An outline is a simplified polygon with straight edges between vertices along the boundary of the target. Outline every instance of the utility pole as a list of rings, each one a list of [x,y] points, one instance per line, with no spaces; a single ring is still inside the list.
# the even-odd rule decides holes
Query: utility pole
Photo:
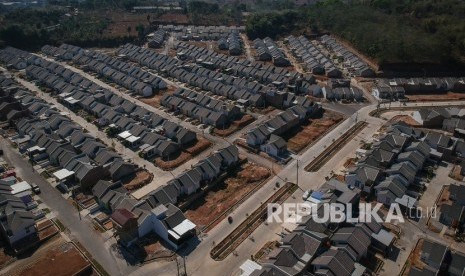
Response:
[[[299,170],[298,172],[299,166],[299,161],[300,160],[296,159],[297,162],[296,167],[296,183],[298,187],[299,185]]]

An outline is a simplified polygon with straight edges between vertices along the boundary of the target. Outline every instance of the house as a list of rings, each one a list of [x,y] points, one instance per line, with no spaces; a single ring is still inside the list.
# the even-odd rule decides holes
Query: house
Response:
[[[136,170],[136,166],[135,165],[121,160],[117,160],[111,164],[109,168],[109,172],[111,177],[114,181],[120,180],[124,177],[134,174]]]
[[[111,216],[111,220],[113,223],[115,234],[118,238],[118,243],[126,247],[131,246],[138,238],[138,224],[137,217],[133,213],[126,209],[118,209],[113,212]]]
[[[362,164],[353,168],[346,174],[345,178],[347,185],[358,188],[367,193],[371,193],[372,189],[378,184],[381,179],[382,175],[382,171],[378,168],[377,168]]]
[[[329,249],[314,260],[313,260],[311,264],[312,268],[311,270],[314,275],[336,275],[347,276],[352,275],[355,269],[355,263],[351,257],[344,250],[338,249]]]
[[[445,109],[439,108],[435,109],[421,109],[417,111],[413,112],[412,118],[423,126],[425,127],[432,128],[441,128],[443,124],[444,120],[450,116]]]
[[[425,239],[421,250],[420,259],[427,265],[435,270],[436,272],[444,268],[444,261],[449,253],[447,247],[443,245],[433,241]]]
[[[407,187],[403,184],[399,178],[393,177],[388,177],[376,186],[375,187],[375,193],[378,202],[382,203],[389,206],[392,203],[394,203],[396,198],[400,198],[406,193]]]
[[[287,142],[282,138],[276,135],[272,134],[269,139],[266,143],[260,146],[261,151],[262,151],[273,157],[278,158],[283,157],[283,156],[287,151]]]
[[[450,184],[449,187],[449,199],[458,204],[462,206],[465,206],[465,187],[464,185]]]
[[[26,205],[17,196],[0,194],[0,231],[5,241],[7,241],[10,246],[14,247],[20,241],[32,236],[35,236],[37,232],[35,225],[35,216],[31,212],[26,210]]]
[[[441,205],[440,212],[440,216],[439,221],[443,224],[450,227],[457,228],[462,227],[465,221],[465,207],[454,202],[450,205],[445,204]]]
[[[260,126],[248,132],[246,138],[247,144],[253,147],[256,147],[261,145],[265,143],[270,135],[271,135],[271,133],[268,128],[263,125]]]
[[[371,240],[371,236],[367,233],[362,230],[361,227],[345,227],[339,229],[331,238],[331,242],[333,246],[345,251],[352,259],[356,262],[367,255],[368,249],[370,245]]]
[[[301,261],[298,258],[294,253],[291,248],[284,247],[280,247],[275,249],[268,255],[268,259],[263,262],[263,268],[270,268],[282,272],[282,275],[299,275],[306,270],[309,264]]]
[[[448,272],[450,276],[461,276],[465,275],[465,255],[462,253],[458,252],[454,252],[452,253],[451,254],[451,260],[449,265]]]

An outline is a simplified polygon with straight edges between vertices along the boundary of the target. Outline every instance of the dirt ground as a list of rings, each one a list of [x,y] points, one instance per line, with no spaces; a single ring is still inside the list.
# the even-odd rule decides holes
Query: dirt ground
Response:
[[[105,17],[111,19],[111,22],[102,34],[107,37],[132,36],[136,37],[138,35],[136,27],[141,24],[146,28],[149,24],[147,20],[147,14],[132,13],[124,12],[119,12],[114,10],[106,12]],[[128,33],[128,27],[132,28]],[[152,15],[154,18],[154,14],[150,14],[152,18]]]
[[[321,119],[311,119],[309,124],[301,127],[301,128],[292,138],[288,139],[288,149],[293,152],[297,153],[303,149],[317,140],[333,126],[343,120],[343,116],[338,113],[326,110]]]
[[[165,94],[172,95],[177,89],[176,87],[169,85],[167,89],[162,91],[158,91],[160,92],[156,94],[151,96],[152,97],[140,98],[139,100],[147,104],[156,108],[162,107],[161,106],[161,99]]]
[[[392,123],[399,122],[403,122],[410,126],[415,127],[421,127],[421,125],[410,116],[406,115],[396,115],[398,116],[394,116],[390,121]]]
[[[461,175],[461,171],[462,167],[459,165],[455,165],[452,169],[450,174],[449,176],[453,179],[458,181],[462,181],[464,180],[464,176]]]
[[[181,165],[211,146],[211,142],[205,138],[198,136],[198,140],[196,144],[188,148],[183,150],[179,156],[172,160],[168,161],[161,158],[157,158],[154,160],[154,164],[164,170],[171,170]]]
[[[71,243],[64,243],[60,245],[52,248],[43,254],[45,255],[24,269],[19,269],[10,275],[45,275],[62,276],[73,275],[90,266],[90,264]]]
[[[58,229],[53,225],[46,228],[45,228],[38,232],[39,238],[42,241],[52,236],[53,236],[58,233]]]
[[[245,163],[241,168],[239,172],[234,176],[226,179],[223,184],[219,184],[215,189],[211,191],[202,199],[200,199],[185,212],[187,218],[199,226],[203,226],[207,225],[220,216],[229,208],[238,202],[243,197],[259,185],[260,182],[266,179],[270,176],[270,172],[268,169],[253,163]]]
[[[149,183],[153,178],[153,174],[152,174],[145,170],[140,170],[130,177],[126,179],[122,180],[124,186],[128,191],[132,191],[133,190],[138,189]]]
[[[172,23],[176,23],[180,24],[184,23],[185,24],[189,22],[189,19],[187,15],[178,13],[166,13],[157,18],[153,18],[153,20],[155,20],[159,22]]]
[[[423,240],[420,240],[417,245],[413,250],[409,256],[407,262],[408,264],[403,274],[404,276],[409,275],[410,270],[412,267],[416,267],[420,269],[422,269],[423,268],[425,264],[421,261],[420,257],[423,244]]]
[[[214,134],[219,135],[217,136],[225,137],[230,135],[244,127],[249,124],[253,122],[254,120],[253,116],[246,114],[239,120],[234,121],[227,129],[214,129]]]
[[[16,260],[15,259],[12,255],[6,253],[4,249],[0,247],[0,269],[1,269],[7,266]]]
[[[444,94],[440,94],[420,95],[406,95],[409,101],[413,102],[434,101],[454,101],[465,100],[465,93],[460,93],[448,92]]]

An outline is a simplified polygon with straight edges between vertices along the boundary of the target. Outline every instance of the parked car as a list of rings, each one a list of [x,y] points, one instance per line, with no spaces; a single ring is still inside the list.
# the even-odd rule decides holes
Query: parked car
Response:
[[[39,186],[37,184],[33,183],[31,184],[32,190],[35,194],[40,194],[41,191],[40,190]]]

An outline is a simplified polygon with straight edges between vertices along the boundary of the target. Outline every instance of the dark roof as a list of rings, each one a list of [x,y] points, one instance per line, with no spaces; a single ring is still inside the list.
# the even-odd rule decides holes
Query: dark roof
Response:
[[[450,263],[448,273],[449,271],[449,275],[465,275],[465,256],[463,253],[457,252],[455,252],[451,254],[451,261]]]
[[[422,259],[424,258],[426,263],[429,265],[430,261],[437,264],[441,264],[447,251],[447,247],[444,245],[428,240],[424,240],[422,248]]]
[[[126,225],[131,219],[135,219],[136,218],[134,214],[128,210],[126,209],[116,209],[111,216],[111,219],[118,224],[122,226]]]

